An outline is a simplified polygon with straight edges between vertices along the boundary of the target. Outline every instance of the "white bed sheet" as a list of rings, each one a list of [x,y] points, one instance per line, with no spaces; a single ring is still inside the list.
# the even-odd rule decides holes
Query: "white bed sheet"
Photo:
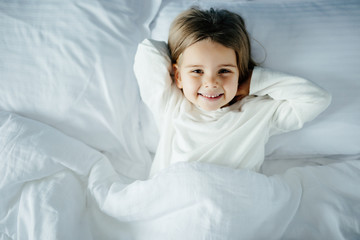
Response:
[[[268,177],[262,174],[244,170],[238,170],[207,164],[194,163],[190,164],[177,164],[162,172],[152,179],[144,181],[133,181],[117,173],[107,158],[102,154],[79,141],[63,134],[57,130],[39,122],[6,112],[0,112],[0,175],[2,176],[0,184],[0,239],[173,239],[285,239],[333,239],[356,239],[360,237],[360,193],[358,183],[360,179],[360,160],[351,160],[320,167],[312,166],[291,169],[283,173]]]
[[[106,155],[119,172],[134,178],[145,178],[151,159],[145,148],[139,128],[139,109],[141,105],[136,81],[132,69],[134,57],[138,43],[148,36],[150,32],[149,25],[157,13],[161,0],[146,1],[142,0],[102,0],[90,1],[64,0],[41,1],[13,0],[15,1],[0,1],[0,109],[13,112],[48,124],[102,152]],[[135,141],[139,144],[127,145]]]

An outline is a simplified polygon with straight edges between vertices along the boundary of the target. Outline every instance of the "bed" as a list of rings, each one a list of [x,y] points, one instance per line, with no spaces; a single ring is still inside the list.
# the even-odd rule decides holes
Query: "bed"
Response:
[[[0,2],[0,239],[244,239],[360,239],[360,2],[356,0],[273,0],[236,1],[232,0],[131,0],[51,1],[7,0]],[[177,14],[193,5],[203,8],[226,8],[241,14],[245,19],[251,38],[255,60],[263,66],[304,77],[320,85],[332,94],[332,102],[329,108],[313,121],[305,125],[303,129],[271,138],[266,147],[266,158],[260,173],[197,162],[175,164],[152,178],[147,178],[159,136],[151,114],[141,99],[133,70],[134,58],[138,43],[147,38],[166,41],[169,24]]]

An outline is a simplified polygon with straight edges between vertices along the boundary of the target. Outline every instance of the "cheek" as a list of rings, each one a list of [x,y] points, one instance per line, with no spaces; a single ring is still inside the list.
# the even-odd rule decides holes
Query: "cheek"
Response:
[[[223,86],[226,90],[228,93],[229,94],[230,92],[230,95],[234,95],[235,96],[237,92],[238,86],[238,80],[234,78],[235,79],[230,79],[227,81],[225,81]]]
[[[197,87],[198,79],[197,79],[189,74],[185,74],[181,75],[184,77],[182,79],[183,87],[189,89],[193,89]]]
[[[185,79],[187,80],[183,81],[183,87],[184,91],[186,91],[188,93],[192,93],[196,91],[197,91],[196,81],[194,81],[191,79]]]

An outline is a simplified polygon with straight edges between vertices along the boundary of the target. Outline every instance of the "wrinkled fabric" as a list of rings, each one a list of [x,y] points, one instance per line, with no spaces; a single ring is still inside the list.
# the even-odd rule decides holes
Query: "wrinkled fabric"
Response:
[[[0,112],[0,176],[2,176],[0,184],[0,239],[230,239],[319,239],[354,239],[359,238],[360,192],[358,186],[360,179],[360,160],[345,161],[325,166],[293,168],[282,174],[268,176],[246,170],[237,170],[212,164],[198,163],[182,163],[174,165],[158,174],[153,178],[145,181],[129,179],[117,173],[111,163],[103,154],[47,125],[7,112]]]

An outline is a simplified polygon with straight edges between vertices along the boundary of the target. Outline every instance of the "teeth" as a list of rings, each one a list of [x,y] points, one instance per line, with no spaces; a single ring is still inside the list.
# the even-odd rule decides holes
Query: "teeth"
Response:
[[[214,95],[200,94],[208,98],[215,98],[220,96],[222,94]]]

